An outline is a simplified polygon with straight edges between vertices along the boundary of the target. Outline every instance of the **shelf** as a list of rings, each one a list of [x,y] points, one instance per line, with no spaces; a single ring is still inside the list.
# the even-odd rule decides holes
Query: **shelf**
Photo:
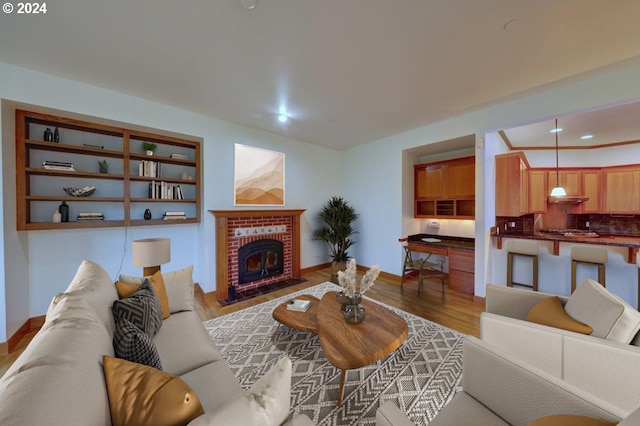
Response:
[[[136,130],[16,109],[15,115],[16,143],[15,147],[16,175],[16,217],[18,230],[55,230],[130,226],[173,225],[201,223],[201,199],[200,142],[192,139],[143,132]],[[59,203],[64,201],[70,205],[72,213],[83,208],[103,211],[106,216],[119,220],[55,223],[48,220]],[[187,199],[162,199],[134,198],[148,195],[142,187],[153,182],[167,182],[171,186],[185,187]],[[141,209],[146,209],[146,203],[156,216],[161,210],[185,210],[190,219],[166,221],[159,219],[143,221]],[[92,180],[97,188],[96,194],[86,197],[72,197],[63,193],[63,187],[88,185]],[[140,161],[151,161],[159,163],[162,171],[167,177],[138,176]],[[45,160],[74,163],[75,171],[45,169],[42,165]],[[62,143],[43,141],[47,129],[58,128]],[[96,160],[108,159],[115,173],[99,173]],[[157,145],[157,150],[152,157],[142,151],[144,142],[149,142]],[[189,159],[170,158],[174,154],[184,155]]]
[[[91,155],[96,156],[115,158],[123,158],[123,151],[107,150],[98,148],[74,145],[62,143],[47,142],[27,139],[29,140],[25,140],[25,145],[29,148],[57,152],[61,152],[75,154]]]
[[[125,199],[121,197],[98,197],[92,196],[84,197],[58,196],[53,196],[27,195],[24,199],[31,201],[52,201],[63,202],[61,201],[70,202],[119,202],[121,203],[125,201]]]
[[[81,229],[101,227],[120,227],[125,226],[125,222],[122,220],[105,220],[103,221],[99,221],[99,226],[94,222],[78,222],[76,221],[60,223],[44,222],[31,222],[26,225],[24,230],[42,230],[65,229]]]
[[[133,203],[149,203],[147,202],[156,203],[194,203],[197,201],[194,199],[161,199],[141,198],[132,198],[129,200]]]
[[[25,171],[27,174],[34,175],[55,176],[66,177],[79,178],[102,179],[119,180],[123,180],[124,175],[120,174],[102,173],[95,172],[73,171],[55,170],[40,168],[26,168]]]
[[[169,183],[174,183],[186,185],[197,185],[196,181],[192,179],[191,180],[178,178],[153,177],[143,176],[131,176],[130,179],[131,181],[146,182],[158,181],[157,182],[163,181]]]

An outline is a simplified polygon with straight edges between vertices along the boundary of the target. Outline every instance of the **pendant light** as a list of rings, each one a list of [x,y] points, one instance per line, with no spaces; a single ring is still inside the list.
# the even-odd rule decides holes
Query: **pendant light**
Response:
[[[566,196],[566,192],[564,188],[560,185],[559,174],[558,150],[558,131],[559,133],[558,125],[558,121],[556,117],[555,122],[555,131],[554,129],[555,136],[555,140],[556,162],[556,186],[552,190],[550,196]]]

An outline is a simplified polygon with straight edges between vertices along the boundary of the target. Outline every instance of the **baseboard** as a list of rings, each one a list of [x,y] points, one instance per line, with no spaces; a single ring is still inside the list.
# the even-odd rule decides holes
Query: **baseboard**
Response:
[[[40,329],[44,323],[45,319],[44,315],[36,317],[27,319],[23,325],[4,343],[0,344],[0,355],[6,355],[14,350],[18,345],[23,338],[32,331],[36,331]]]
[[[328,262],[326,263],[317,265],[301,269],[301,275],[321,270],[326,268],[331,267],[332,262]]]

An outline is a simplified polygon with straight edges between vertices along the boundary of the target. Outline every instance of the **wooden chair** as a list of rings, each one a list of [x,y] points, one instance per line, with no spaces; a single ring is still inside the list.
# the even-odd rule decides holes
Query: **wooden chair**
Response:
[[[576,287],[577,273],[577,268],[578,264],[593,266],[596,266],[598,270],[598,282],[604,287],[606,287],[606,265],[608,258],[608,253],[607,249],[603,247],[584,245],[575,245],[571,247],[571,294],[575,291]]]
[[[538,243],[535,241],[510,239],[506,241],[507,261],[507,287],[511,287],[514,285],[531,288],[534,291],[538,291]],[[517,282],[513,280],[513,265],[516,256],[528,258],[532,260],[532,271],[531,284]]]
[[[431,278],[440,278],[442,286],[443,295],[445,283],[444,276],[444,257],[434,255],[430,253],[420,253],[427,256],[415,258],[407,245],[402,245],[405,252],[403,270],[401,281],[401,289],[403,289],[403,285],[406,275],[411,272],[417,271],[419,276],[418,287],[418,294],[420,294],[423,283],[423,279],[426,277]]]

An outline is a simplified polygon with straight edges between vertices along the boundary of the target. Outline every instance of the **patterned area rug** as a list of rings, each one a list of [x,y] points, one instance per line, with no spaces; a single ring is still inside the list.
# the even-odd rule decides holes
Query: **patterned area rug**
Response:
[[[408,337],[401,348],[404,357],[397,351],[369,366],[347,372],[342,406],[336,407],[340,372],[325,359],[316,334],[297,331],[280,324],[272,318],[272,310],[282,302],[301,294],[312,294],[320,299],[325,292],[340,289],[334,284],[327,282],[302,291],[205,322],[205,326],[228,362],[243,388],[247,389],[260,377],[285,353],[293,363],[291,414],[306,414],[316,425],[374,425],[376,409],[390,399],[417,425],[427,424],[451,398],[461,386],[462,360],[462,343],[464,335],[424,319],[381,303],[407,320],[409,330]]]

